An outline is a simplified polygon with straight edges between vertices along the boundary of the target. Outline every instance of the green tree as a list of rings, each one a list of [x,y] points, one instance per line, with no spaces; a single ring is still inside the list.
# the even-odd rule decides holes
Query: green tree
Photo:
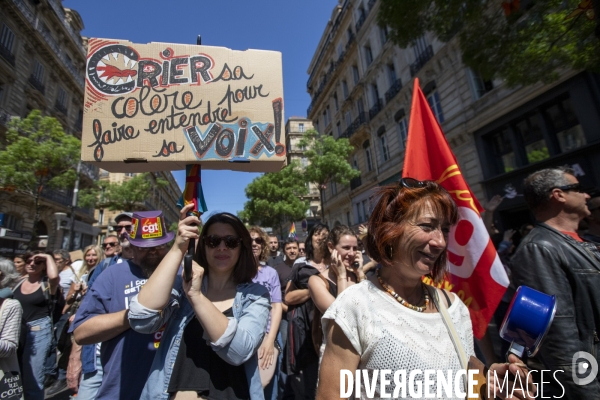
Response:
[[[387,25],[390,29],[390,38],[402,48],[412,44],[427,32],[431,32],[443,41],[448,41],[458,34],[458,40],[464,63],[473,70],[479,72],[484,79],[503,78],[509,86],[533,84],[539,81],[548,82],[557,79],[562,69],[584,69],[600,73],[600,24],[600,0],[576,0],[506,0],[502,2],[493,0],[381,0],[377,21],[382,26]],[[594,11],[592,7],[596,10],[596,20],[593,20]]]
[[[14,118],[9,122],[4,143],[0,145],[0,188],[17,192],[29,196],[34,200],[35,210],[32,236],[35,241],[37,234],[36,230],[40,217],[40,196],[45,187],[64,189],[72,187],[76,178],[76,168],[80,155],[81,144],[80,140],[73,136],[65,134],[61,124],[53,117],[43,116],[39,110],[34,110],[25,118]]]
[[[256,178],[246,187],[245,192],[248,199],[244,206],[244,210],[239,213],[239,217],[246,223],[277,228],[282,236],[285,222],[302,219],[308,210],[309,202],[300,197],[308,195],[308,189],[302,175],[302,169],[298,164],[293,162],[277,172],[265,174]]]
[[[343,185],[347,185],[351,179],[356,178],[360,176],[360,172],[352,167],[347,160],[354,149],[347,138],[340,138],[336,140],[332,136],[324,135],[320,135],[315,129],[309,129],[303,136],[299,144],[307,148],[304,154],[307,158],[309,163],[304,171],[304,178],[306,182],[315,184],[318,188],[320,193],[321,209],[321,220],[324,221],[324,191],[328,182],[335,182]]]
[[[168,183],[165,179],[156,177],[150,173],[142,173],[120,183],[115,183],[107,181],[99,181],[96,187],[82,191],[78,202],[81,207],[99,207],[106,208],[113,211],[119,211],[123,210],[130,211],[137,209],[145,209],[144,202],[156,192],[156,189],[168,185]]]

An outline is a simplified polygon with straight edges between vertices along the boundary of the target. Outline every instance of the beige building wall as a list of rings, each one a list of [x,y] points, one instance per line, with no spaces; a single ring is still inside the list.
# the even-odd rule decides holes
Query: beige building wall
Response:
[[[387,39],[386,31],[377,25],[378,1],[341,0],[334,9],[308,69],[307,88],[312,100],[307,112],[316,129],[322,134],[349,138],[356,149],[348,161],[362,172],[349,186],[329,185],[326,191],[325,218],[331,227],[337,223],[356,225],[368,219],[372,205],[370,197],[376,187],[397,181],[401,177],[408,127],[414,78],[418,77],[423,91],[430,101],[467,181],[480,201],[485,204],[484,178],[474,136],[477,130],[575,76],[576,71],[567,71],[553,84],[540,84],[524,87],[509,88],[500,80],[486,82],[462,64],[460,52],[456,40],[446,43],[441,42],[431,35],[426,35],[413,46],[405,49],[400,48]]]

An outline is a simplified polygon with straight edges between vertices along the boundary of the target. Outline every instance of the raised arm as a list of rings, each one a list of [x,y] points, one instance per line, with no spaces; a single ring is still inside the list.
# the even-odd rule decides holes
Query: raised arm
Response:
[[[169,303],[171,296],[171,291],[181,263],[187,249],[189,239],[198,239],[198,227],[200,220],[194,216],[186,216],[188,211],[192,209],[194,205],[190,203],[180,211],[180,217],[177,235],[173,246],[150,277],[139,293],[137,300],[141,305],[147,308],[157,310],[162,310]]]

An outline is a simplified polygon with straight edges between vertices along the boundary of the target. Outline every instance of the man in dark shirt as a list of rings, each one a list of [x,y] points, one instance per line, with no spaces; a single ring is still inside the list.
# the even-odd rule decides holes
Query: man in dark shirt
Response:
[[[132,260],[122,262],[119,267],[108,268],[98,277],[81,304],[72,327],[74,337],[78,344],[93,344],[101,342],[101,359],[104,375],[96,399],[104,399],[135,400],[139,399],[147,378],[162,332],[151,334],[141,334],[130,329],[127,316],[130,298],[137,294],[168,252],[167,243],[173,239],[174,233],[168,233],[162,211],[149,211],[145,212],[134,212],[132,219],[133,224],[129,240],[133,256]]]
[[[283,261],[283,256],[279,250],[279,242],[277,236],[270,234],[268,244],[269,250],[270,252],[267,261],[267,265],[272,266],[279,264]]]

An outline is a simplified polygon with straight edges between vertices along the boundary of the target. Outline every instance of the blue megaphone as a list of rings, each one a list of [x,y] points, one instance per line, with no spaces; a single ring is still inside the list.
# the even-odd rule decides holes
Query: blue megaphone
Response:
[[[501,327],[500,332],[501,338],[512,343],[507,353],[512,353],[521,358],[526,350],[528,357],[533,357],[537,352],[544,337],[548,331],[552,323],[556,310],[556,297],[553,295],[548,295],[526,286],[520,286],[517,290],[511,302]]]

